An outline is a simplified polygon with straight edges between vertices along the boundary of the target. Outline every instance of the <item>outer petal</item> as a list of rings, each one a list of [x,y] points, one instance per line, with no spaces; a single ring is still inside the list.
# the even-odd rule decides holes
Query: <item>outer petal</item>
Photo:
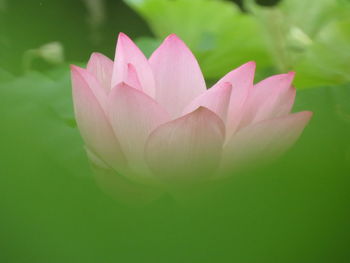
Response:
[[[156,100],[168,110],[172,117],[179,117],[187,105],[196,97],[206,90],[206,85],[202,73],[194,56],[188,48],[176,35],[172,34],[166,38],[159,48],[153,53],[149,61],[155,77],[156,89]]]
[[[211,176],[218,166],[221,157],[222,147],[224,140],[224,125],[221,119],[213,112],[201,106],[195,111],[180,118],[162,125],[155,130],[150,136],[147,142],[145,154],[148,165],[160,181],[173,184],[192,183],[198,182]]]
[[[223,83],[216,86],[208,90],[204,93],[200,95],[191,102],[185,109],[183,115],[191,112],[198,108],[198,107],[203,106],[209,109],[215,113],[225,122],[226,122],[227,111],[230,100],[232,88],[231,84],[227,82],[223,82]]]
[[[127,82],[128,70],[128,64],[132,64],[134,67],[136,72],[143,91],[150,96],[154,97],[155,90],[154,85],[154,79],[152,71],[146,58],[139,48],[135,45],[133,41],[123,33],[120,33],[118,39],[116,50],[114,66],[113,70],[112,83],[112,87],[113,87],[122,82]]]
[[[263,120],[274,118],[286,115],[290,112],[294,103],[295,93],[295,88],[291,86],[294,76],[294,72],[289,72],[291,73],[276,75],[268,78],[262,81],[255,85],[248,99],[244,109],[244,116],[241,121],[240,126],[241,127],[247,126],[251,123],[255,123],[259,122]]]
[[[143,205],[148,204],[158,198],[162,195],[162,191],[149,185],[145,186],[141,184],[138,184],[130,180],[124,176],[114,171],[99,158],[93,153],[88,149],[86,149],[94,171],[95,178],[98,184],[102,189],[105,192],[118,201],[130,205]],[[129,177],[130,173],[126,173]]]
[[[258,161],[264,161],[276,157],[281,154],[294,144],[301,134],[304,128],[309,121],[313,113],[306,111],[297,113],[291,114],[286,116],[263,121],[246,127],[238,131],[227,143],[224,148],[224,153],[221,168],[222,171],[227,172],[231,172],[236,169],[249,165],[250,166]]]
[[[120,171],[124,169],[126,165],[126,160],[119,144],[107,119],[105,114],[92,91],[83,77],[79,68],[72,66],[72,77],[73,95],[75,115],[79,129],[86,145],[90,149],[102,159],[110,166],[114,168],[115,170]]]
[[[107,112],[107,97],[108,95],[106,89],[104,89],[100,83],[92,73],[91,73],[86,69],[81,68],[76,66],[72,66],[72,67],[76,73],[82,77],[84,81],[88,86],[91,90],[93,94],[96,98],[99,103],[101,108],[103,109],[106,114]]]
[[[144,172],[145,168],[144,155],[144,147],[146,139],[153,130],[161,124],[169,121],[169,117],[166,111],[150,97],[145,94],[141,91],[135,89],[123,83],[112,89],[109,99],[109,107],[110,119],[115,133],[120,142],[131,167],[136,171]]]
[[[230,135],[234,133],[238,126],[240,121],[244,104],[248,96],[250,91],[253,87],[255,68],[256,66],[254,62],[249,62],[232,71],[227,74],[215,84],[213,88],[225,82],[231,83],[232,87],[232,94],[228,111],[227,122],[227,136],[230,137]]]
[[[108,92],[111,88],[111,82],[113,67],[113,61],[107,57],[102,54],[98,53],[93,53],[91,56],[87,65],[87,71],[94,75],[95,77],[99,82],[102,87]]]

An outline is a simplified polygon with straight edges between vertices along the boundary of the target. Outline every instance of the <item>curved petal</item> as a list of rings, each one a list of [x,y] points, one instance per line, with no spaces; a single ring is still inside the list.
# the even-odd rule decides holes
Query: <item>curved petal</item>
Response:
[[[244,116],[241,121],[240,127],[246,126],[252,123],[256,123],[265,120],[282,116],[289,114],[291,110],[294,103],[295,95],[295,88],[291,86],[295,73],[291,72],[287,74],[281,74],[270,77],[256,84],[253,89],[248,99],[244,109]]]
[[[224,139],[224,125],[221,119],[213,112],[203,107],[201,107],[193,112],[182,117],[162,125],[152,132],[147,141],[145,151],[146,160],[150,168],[160,181],[173,184],[192,183],[199,182],[210,177],[217,168],[220,161]]]
[[[125,83],[130,86],[141,91],[142,91],[142,87],[141,85],[135,68],[132,64],[128,63],[127,66],[127,74],[126,78]]]
[[[94,75],[95,77],[99,82],[102,87],[108,92],[111,88],[111,82],[113,67],[113,61],[107,57],[102,54],[98,53],[93,53],[91,56],[87,65],[87,71]]]
[[[76,119],[80,132],[86,145],[110,166],[114,168],[115,170],[120,171],[124,169],[126,165],[126,160],[123,153],[104,112],[101,107],[92,91],[82,75],[78,67],[72,66],[71,72],[72,74],[73,100]]]
[[[146,139],[153,130],[161,124],[169,121],[169,117],[166,111],[150,97],[142,92],[131,87],[124,83],[121,83],[111,91],[109,99],[109,108],[110,120],[115,133],[121,144],[123,150],[131,166],[134,170],[144,172],[147,168],[144,161],[144,147]]]
[[[173,118],[180,116],[186,105],[187,105],[196,97],[205,91],[206,87],[204,79],[198,63],[193,55],[186,45],[174,33],[165,39],[158,49],[154,51],[149,61],[154,74],[156,86],[156,100],[165,108],[166,108]]]
[[[242,109],[251,89],[253,88],[254,76],[256,66],[255,62],[249,62],[235,69],[227,74],[214,85],[213,88],[222,83],[227,82],[231,83],[232,87],[232,94],[229,106],[227,117],[227,124],[226,124],[228,137],[234,133],[238,126],[240,122],[242,113]]]
[[[277,157],[294,144],[301,134],[306,125],[309,121],[313,113],[306,111],[297,113],[291,114],[286,116],[267,120],[248,126],[238,131],[228,142],[224,147],[224,151],[221,168],[225,172],[234,170],[245,166],[254,164],[258,161],[268,161],[268,159]]]
[[[94,75],[87,70],[88,69],[81,68],[77,66],[72,66],[72,72],[74,72],[81,77],[91,90],[93,94],[96,98],[99,103],[100,107],[104,110],[105,113],[107,113],[107,97],[108,95],[106,89],[103,88]]]
[[[120,33],[118,38],[115,57],[113,72],[112,81],[112,88],[119,84],[123,82],[127,82],[128,70],[128,64],[132,64],[135,68],[138,78],[144,92],[150,96],[154,97],[155,90],[154,83],[154,79],[152,71],[148,62],[146,58],[142,52],[129,37],[122,33]]]
[[[226,121],[228,107],[230,100],[232,88],[231,84],[227,82],[223,82],[222,84],[217,85],[200,95],[191,102],[184,110],[183,115],[190,113],[196,109],[201,106],[205,107],[216,113],[225,123]]]

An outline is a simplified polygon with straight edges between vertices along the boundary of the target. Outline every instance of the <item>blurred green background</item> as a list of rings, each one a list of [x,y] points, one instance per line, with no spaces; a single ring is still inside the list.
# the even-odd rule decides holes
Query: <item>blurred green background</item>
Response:
[[[212,0],[127,0],[123,1],[95,0],[0,0],[0,226],[0,263],[129,262],[178,262],[201,263],[205,262],[274,263],[350,263],[350,187],[350,2],[346,0],[216,1]],[[179,207],[167,196],[147,207],[131,208],[118,203],[102,192],[95,184],[74,119],[72,109],[69,63],[85,64],[92,51],[98,51],[112,58],[117,35],[120,31],[132,36],[148,56],[167,34],[176,33],[186,41],[198,58],[208,83],[212,83],[231,69],[249,60],[257,60],[257,80],[279,72],[296,71],[297,98],[294,110],[313,110],[314,117],[297,144],[287,153],[272,165],[242,174],[235,174],[222,190],[209,200],[204,200],[200,206],[189,208]]]

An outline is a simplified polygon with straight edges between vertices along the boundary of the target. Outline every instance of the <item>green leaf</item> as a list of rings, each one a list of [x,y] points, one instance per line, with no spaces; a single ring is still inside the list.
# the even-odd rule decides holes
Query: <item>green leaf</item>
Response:
[[[0,69],[0,83],[2,82],[6,82],[11,80],[15,77],[12,74],[5,70],[1,68]]]
[[[350,20],[332,22],[322,29],[313,43],[301,59],[295,64],[295,69],[302,74],[297,75],[296,80],[296,84],[305,87],[317,85],[325,85],[340,84],[350,82]]]
[[[260,22],[261,29],[266,37],[266,42],[275,65],[280,72],[285,72],[291,70],[296,71],[296,84],[298,88],[312,87],[326,85],[335,85],[345,83],[349,81],[350,70],[349,63],[349,46],[350,34],[348,18],[350,15],[350,4],[343,1],[325,0],[312,0],[308,1],[300,0],[283,0],[275,7],[269,8],[256,5],[253,0],[246,0],[246,6]]]
[[[285,19],[288,24],[299,28],[312,38],[316,35],[322,27],[335,18],[336,11],[337,5],[334,0],[310,0],[306,1],[300,0],[282,0],[278,7],[285,16]]]
[[[9,161],[13,155],[17,155],[20,161],[42,160],[41,166],[45,167],[50,164],[59,167],[64,171],[76,175],[90,175],[85,155],[81,138],[75,124],[72,103],[70,81],[70,76],[67,64],[64,67],[50,73],[51,77],[38,72],[30,72],[24,76],[0,83],[0,99],[1,97],[0,110],[2,113],[2,127],[0,135],[2,148],[1,155],[2,161]],[[40,158],[44,153],[46,158]]]

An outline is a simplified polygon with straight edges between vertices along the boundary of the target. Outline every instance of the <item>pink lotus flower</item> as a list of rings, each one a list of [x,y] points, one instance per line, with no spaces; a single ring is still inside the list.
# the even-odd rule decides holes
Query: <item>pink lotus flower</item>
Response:
[[[228,73],[211,88],[207,89],[204,79],[196,59],[184,43],[175,35],[169,35],[148,60],[134,43],[125,34],[120,33],[118,40],[114,62],[100,53],[93,53],[85,69],[72,65],[72,76],[74,105],[77,122],[91,160],[98,166],[115,171],[124,186],[129,182],[154,185],[178,185],[189,184],[225,177],[244,165],[263,158],[276,156],[282,153],[296,141],[311,117],[311,112],[290,113],[294,102],[295,90],[291,84],[295,73],[280,74],[270,77],[254,85],[255,62],[249,62]]]

